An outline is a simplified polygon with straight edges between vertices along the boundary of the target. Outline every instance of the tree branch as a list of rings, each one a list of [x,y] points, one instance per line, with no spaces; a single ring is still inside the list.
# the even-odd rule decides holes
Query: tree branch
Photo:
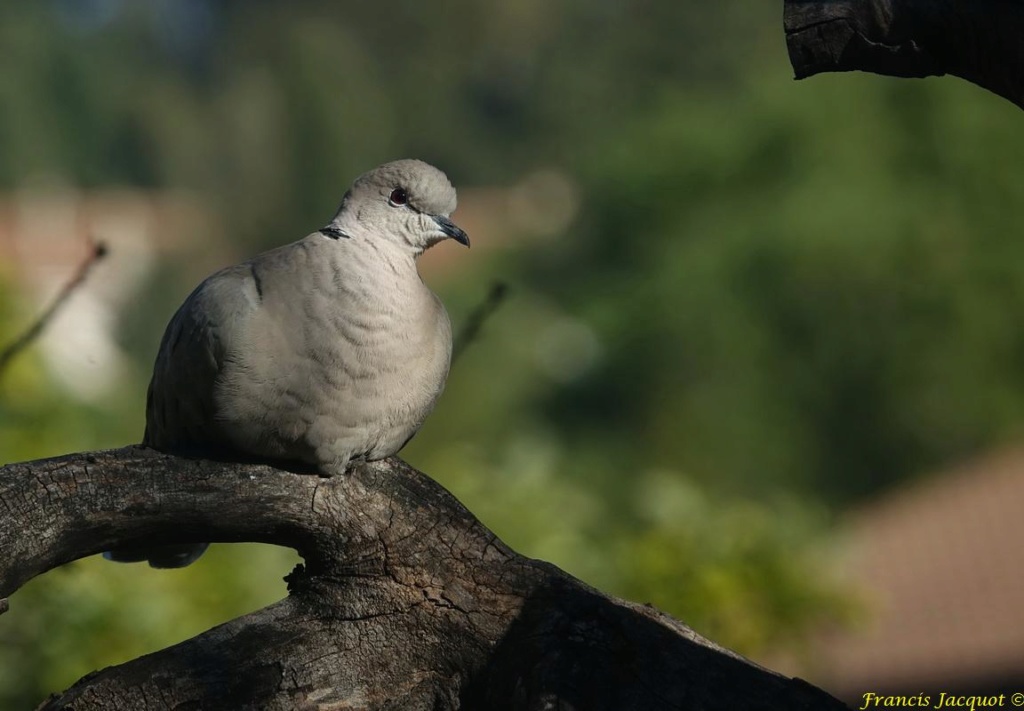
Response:
[[[454,364],[470,344],[476,340],[484,324],[502,304],[508,293],[508,286],[503,282],[496,282],[491,287],[485,300],[478,305],[468,316],[454,341],[451,363]]]
[[[859,70],[900,77],[955,75],[990,90],[1024,109],[1024,3],[1007,0],[785,0],[784,25],[790,60],[798,80],[823,72]]]
[[[39,336],[67,300],[84,282],[93,266],[107,255],[108,250],[104,242],[96,242],[91,245],[90,252],[79,266],[72,278],[61,290],[50,305],[37,319],[34,323],[19,336],[0,351],[0,378],[13,359]]]
[[[503,544],[442,487],[396,458],[361,466],[348,474],[327,479],[261,465],[183,459],[136,446],[4,466],[0,471],[0,548],[0,596],[9,596],[32,577],[74,559],[138,542],[258,541],[297,548],[307,562],[290,575],[287,599],[165,650],[85,677],[69,690],[43,704],[44,709],[181,708],[547,709],[845,709],[821,690],[761,668],[715,645],[658,610],[606,597],[551,565],[522,557]]]

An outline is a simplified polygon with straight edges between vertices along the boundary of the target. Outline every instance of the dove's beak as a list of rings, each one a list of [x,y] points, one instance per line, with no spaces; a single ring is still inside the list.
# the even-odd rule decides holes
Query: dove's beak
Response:
[[[470,247],[470,239],[466,232],[461,229],[445,216],[433,216],[442,233],[455,240],[466,247]]]

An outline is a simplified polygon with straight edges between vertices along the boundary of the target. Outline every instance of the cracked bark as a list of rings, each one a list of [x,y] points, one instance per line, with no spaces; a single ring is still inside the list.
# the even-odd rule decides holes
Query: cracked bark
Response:
[[[551,565],[522,557],[502,543],[442,487],[396,458],[365,465],[344,476],[325,479],[263,465],[180,458],[136,446],[9,465],[0,469],[0,547],[0,598],[10,596],[28,580],[68,561],[141,540],[160,543],[257,541],[296,548],[306,561],[289,576],[288,598],[170,648],[84,677],[67,691],[44,702],[42,709],[486,709],[783,709],[824,711],[846,707],[814,686],[767,671],[718,646],[658,610],[605,596]]]
[[[798,80],[823,72],[860,70],[899,77],[955,75],[989,90],[1024,108],[1024,3],[1003,0],[784,0],[784,26],[791,64]]]

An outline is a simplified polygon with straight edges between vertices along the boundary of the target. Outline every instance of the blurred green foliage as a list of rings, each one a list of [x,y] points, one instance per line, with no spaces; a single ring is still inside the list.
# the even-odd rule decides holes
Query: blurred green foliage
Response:
[[[548,559],[604,590],[666,609],[722,643],[752,654],[770,645],[798,645],[814,622],[847,615],[850,599],[829,580],[828,528],[835,511],[904,479],[1017,434],[1024,415],[1024,336],[1015,321],[1024,304],[1024,243],[1013,233],[1024,212],[1019,109],[958,80],[906,81],[845,74],[792,83],[777,8],[770,3],[515,1],[502,4],[306,2],[49,0],[0,6],[0,189],[18,190],[55,177],[86,189],[115,185],[191,191],[218,213],[240,255],[296,238],[325,221],[353,176],[385,160],[412,155],[440,164],[459,186],[512,184],[543,168],[568,177],[581,201],[576,219],[560,234],[475,254],[470,268],[438,286],[458,323],[497,279],[511,283],[511,297],[454,368],[441,405],[402,456],[444,483],[505,540],[527,555]],[[88,671],[173,642],[285,594],[279,579],[296,560],[290,552],[255,546],[216,546],[195,566],[172,574],[81,560],[20,590],[0,624],[0,708],[23,708]],[[103,406],[80,404],[57,387],[31,351],[0,382],[0,458],[11,461],[138,441],[146,382],[133,372]],[[122,344],[147,371],[166,320],[193,284],[172,277],[186,265],[170,263],[123,321]],[[27,325],[31,315],[7,289],[0,301],[0,344]]]

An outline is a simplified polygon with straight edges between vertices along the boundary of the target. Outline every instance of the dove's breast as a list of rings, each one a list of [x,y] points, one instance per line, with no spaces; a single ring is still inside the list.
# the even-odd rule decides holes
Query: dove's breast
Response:
[[[216,385],[213,408],[219,429],[240,450],[263,456],[306,461],[335,473],[354,458],[380,459],[398,451],[419,428],[443,389],[451,354],[451,326],[444,307],[419,278],[412,260],[388,259],[388,255],[353,244],[321,243],[322,237],[314,235],[250,265],[256,300],[251,314],[227,347],[223,372]]]

